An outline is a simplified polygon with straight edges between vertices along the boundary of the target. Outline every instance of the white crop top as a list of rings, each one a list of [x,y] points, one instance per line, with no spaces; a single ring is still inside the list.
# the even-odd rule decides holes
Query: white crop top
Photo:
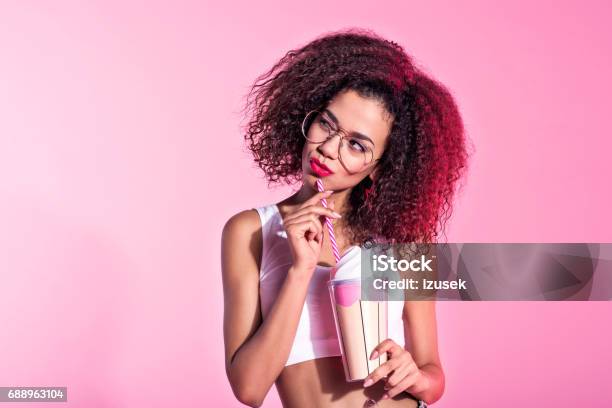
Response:
[[[332,356],[340,356],[341,353],[336,331],[327,284],[331,267],[317,266],[310,281],[295,337],[286,366],[309,360]],[[256,208],[261,220],[263,241],[260,274],[260,298],[262,315],[265,319],[274,302],[292,264],[292,257],[279,210],[275,203],[270,205]],[[345,279],[361,276],[361,247],[353,246],[344,252],[340,260],[334,279]],[[404,302],[395,300],[388,302],[388,336],[401,346],[405,346],[404,332],[402,316]]]

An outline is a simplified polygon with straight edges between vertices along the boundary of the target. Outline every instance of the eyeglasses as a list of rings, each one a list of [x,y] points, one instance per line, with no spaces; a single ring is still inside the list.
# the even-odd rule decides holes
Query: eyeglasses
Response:
[[[369,139],[354,133],[349,134],[344,130],[338,127],[334,122],[326,113],[319,110],[311,110],[305,117],[302,123],[302,134],[309,143],[319,144],[323,143],[337,135],[341,136],[338,146],[338,156],[341,163],[346,170],[350,173],[356,173],[364,170],[371,164],[379,159],[374,160],[374,146]]]

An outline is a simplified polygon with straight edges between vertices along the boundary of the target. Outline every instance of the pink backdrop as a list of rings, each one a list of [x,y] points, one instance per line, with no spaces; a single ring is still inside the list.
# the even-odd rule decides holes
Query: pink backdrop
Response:
[[[324,32],[350,26],[366,26],[404,45],[426,69],[450,87],[459,102],[469,134],[476,146],[467,185],[456,206],[448,236],[450,242],[604,242],[612,240],[610,172],[610,117],[611,65],[610,6],[604,1],[425,2],[379,1],[358,6],[349,1],[315,2],[254,2],[211,4],[196,2],[51,2],[3,1],[0,10],[0,386],[68,386],[69,407],[238,406],[225,376],[223,361],[220,231],[226,219],[240,210],[277,201],[291,192],[288,187],[269,190],[244,149],[240,131],[242,99],[252,80],[286,52]],[[448,384],[438,407],[610,406],[609,367],[612,360],[609,302],[516,302],[462,303],[438,303],[440,350]],[[265,407],[280,407],[274,387],[267,397]]]

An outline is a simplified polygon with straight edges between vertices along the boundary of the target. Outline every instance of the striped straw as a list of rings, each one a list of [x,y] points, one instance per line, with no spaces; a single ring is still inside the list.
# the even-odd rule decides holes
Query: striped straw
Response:
[[[340,260],[340,256],[335,236],[332,223],[329,217],[325,216],[325,223],[327,227],[329,234],[330,242],[332,247],[332,251],[335,257],[336,265]],[[319,192],[323,192],[324,190],[322,181],[319,177],[316,182]],[[323,207],[328,208],[326,197],[321,200]],[[333,278],[332,272],[335,268],[330,271],[330,279]]]

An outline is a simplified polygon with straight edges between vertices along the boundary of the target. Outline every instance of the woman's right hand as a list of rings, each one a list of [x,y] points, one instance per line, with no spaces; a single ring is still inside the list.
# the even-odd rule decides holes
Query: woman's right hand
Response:
[[[310,276],[317,266],[321,250],[323,239],[323,224],[326,216],[332,218],[338,218],[342,217],[331,209],[323,207],[321,203],[321,199],[329,197],[334,191],[324,191],[316,194],[294,210],[287,214],[283,222],[286,231],[290,249],[293,259],[293,266],[295,270]]]

